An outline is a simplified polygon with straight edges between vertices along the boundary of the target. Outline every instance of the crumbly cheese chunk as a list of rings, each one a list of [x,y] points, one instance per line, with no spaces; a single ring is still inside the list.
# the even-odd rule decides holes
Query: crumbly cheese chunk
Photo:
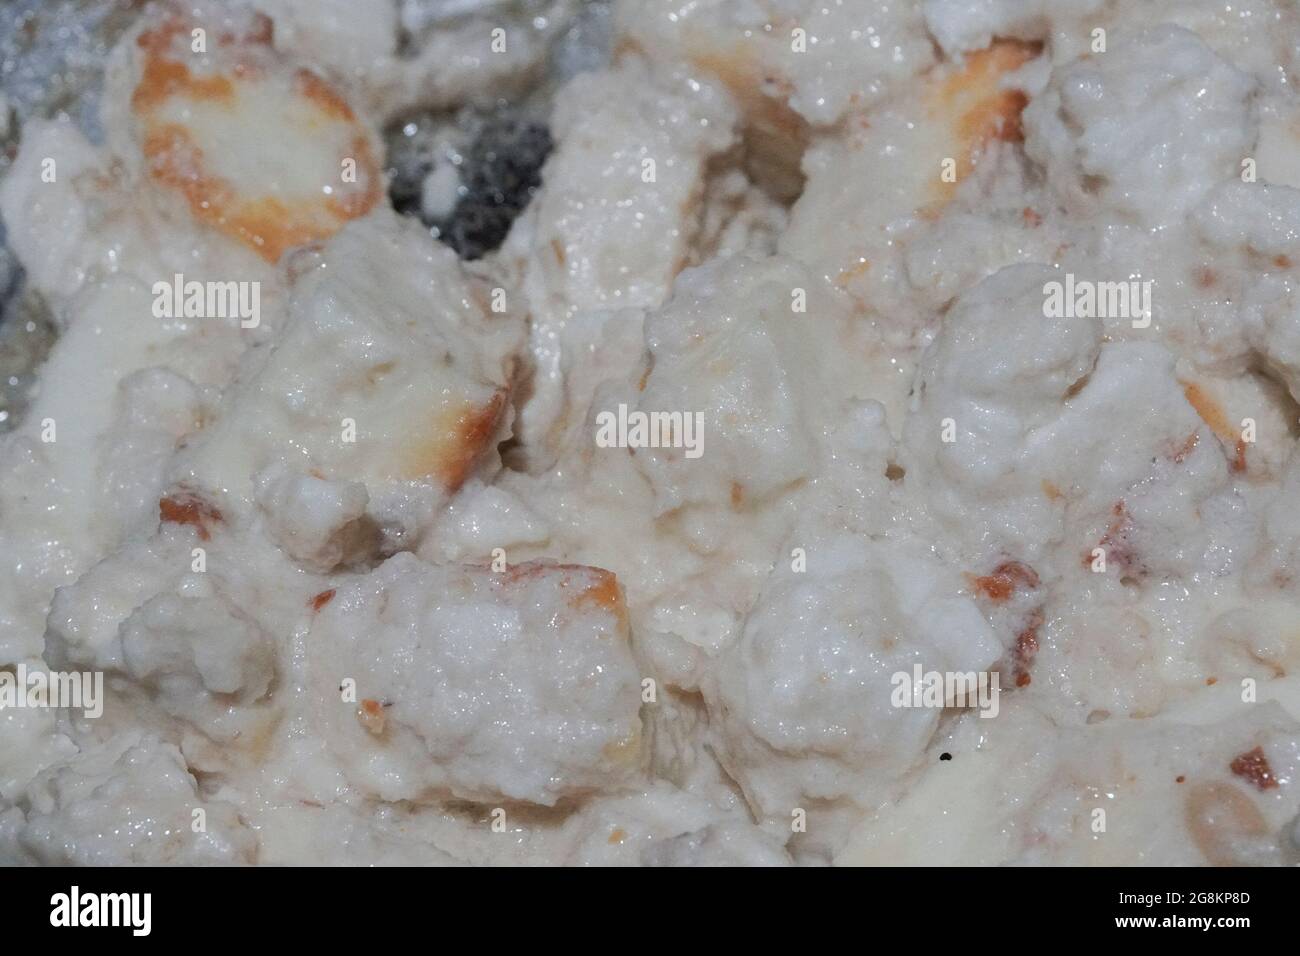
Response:
[[[869,106],[901,86],[934,60],[917,5],[903,2],[855,3],[845,0],[819,4],[810,0],[762,0],[746,3],[707,0],[686,3],[679,0],[627,0],[618,6],[618,25],[626,43],[657,58],[684,60],[720,78],[756,112],[788,110],[809,123],[830,126],[849,112]]]
[[[510,425],[507,398],[515,351],[522,330],[515,318],[490,313],[485,288],[462,272],[450,250],[434,246],[418,229],[387,212],[356,222],[319,253],[308,253],[297,266],[289,320],[277,338],[246,364],[246,372],[226,391],[210,425],[182,456],[173,479],[219,496],[235,512],[248,515],[258,494],[263,508],[283,509],[269,517],[273,528],[298,514],[311,523],[310,505],[293,503],[311,490],[301,483],[277,492],[266,469],[279,468],[325,481],[363,483],[370,499],[367,514],[389,534],[413,536],[431,522],[438,506],[484,463],[490,469],[493,449]],[[346,524],[360,499],[339,505],[331,528],[316,532],[328,538]],[[320,561],[302,545],[289,541],[290,551]]]
[[[487,568],[427,565],[409,555],[398,555],[364,577],[340,585],[313,622],[310,638],[312,684],[322,733],[355,785],[385,800],[419,799],[441,792],[476,801],[521,801],[543,805],[632,782],[640,769],[640,679],[628,643],[626,611],[617,581],[610,572],[584,567],[525,563],[497,573]]]
[[[240,820],[237,809],[228,803],[204,798],[178,750],[152,736],[111,742],[87,751],[66,764],[40,773],[19,805],[26,811],[26,820],[16,825],[13,840],[27,861],[48,865],[112,866],[137,865],[226,865],[255,863],[257,856],[257,836]],[[195,811],[202,811],[204,827],[194,827]]]
[[[645,335],[652,364],[635,406],[645,416],[681,410],[693,419],[668,420],[668,428],[679,429],[677,447],[636,449],[638,464],[649,478],[663,513],[689,503],[724,507],[751,499],[763,501],[793,483],[811,476],[817,467],[818,437],[826,423],[844,413],[839,403],[852,398],[862,376],[854,358],[865,357],[874,342],[848,320],[842,303],[828,295],[799,264],[778,259],[754,260],[741,256],[682,274],[671,303],[648,318]]]
[[[367,213],[383,193],[373,132],[358,122],[345,97],[313,71],[278,56],[271,47],[272,21],[242,9],[203,6],[183,12],[179,7],[164,10],[158,22],[138,35],[131,65],[130,126],[139,146],[144,175],[157,187],[185,205],[193,218],[224,232],[274,264],[291,247],[330,236],[347,221]],[[258,150],[230,149],[229,142],[244,136],[258,142]],[[194,38],[196,30],[206,39],[200,49]]]
[[[1016,190],[1017,203],[1006,211],[1011,234],[1003,242],[988,240],[988,209],[1004,205],[989,175],[1015,163],[1006,146],[1021,139],[1020,113],[1027,101],[1022,74],[1038,53],[1035,45],[1002,40],[957,62],[940,64],[875,108],[848,118],[836,134],[816,136],[802,156],[802,169],[807,181],[791,211],[790,225],[779,238],[779,250],[806,262],[830,286],[847,294],[859,311],[882,316],[907,356],[905,332],[913,331],[924,319],[916,310],[914,287],[930,285],[933,273],[927,268],[913,280],[903,256],[928,233],[949,236],[944,213],[960,213],[967,202],[978,211],[981,230],[978,240],[951,249],[940,268],[991,271],[1024,255],[1015,244],[1033,247],[1023,227],[1023,190]],[[1010,231],[999,222],[998,232]]]
[[[733,146],[734,108],[722,91],[680,69],[657,72],[640,59],[630,59],[615,69],[576,77],[558,96],[552,128],[559,145],[542,172],[547,186],[513,228],[502,255],[520,271],[518,281],[530,313],[533,397],[521,411],[519,429],[537,468],[553,464],[581,416],[572,408],[582,389],[578,386],[605,327],[626,325],[630,309],[657,307],[666,299],[675,276],[687,265],[694,240],[702,228],[708,161]]]
[[[1055,72],[1052,83],[1025,112],[1026,150],[1044,168],[1056,195],[1069,209],[1084,217],[1100,203],[1145,225],[1167,224],[1184,216],[1216,181],[1235,175],[1252,141],[1251,79],[1212,51],[1194,33],[1177,27],[1165,26],[1117,42],[1106,55],[1080,60]],[[1153,129],[1149,120],[1156,110],[1164,122]]]
[[[932,558],[916,542],[886,539],[878,543],[840,534],[809,545],[809,566],[803,573],[778,564],[746,622],[741,637],[717,662],[716,672],[705,685],[721,759],[759,813],[788,821],[793,811],[812,802],[848,799],[866,805],[880,794],[882,782],[898,778],[915,762],[937,728],[939,709],[901,708],[894,703],[894,674],[911,674],[914,662],[940,671],[985,672],[1000,658],[1003,649],[973,600],[962,592],[963,578]]]

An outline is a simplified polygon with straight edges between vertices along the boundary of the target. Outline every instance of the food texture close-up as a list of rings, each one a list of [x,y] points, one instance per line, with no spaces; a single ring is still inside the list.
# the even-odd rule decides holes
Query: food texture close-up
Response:
[[[9,866],[1296,866],[1300,856],[1300,7],[1284,0],[9,0],[0,6],[0,857]]]

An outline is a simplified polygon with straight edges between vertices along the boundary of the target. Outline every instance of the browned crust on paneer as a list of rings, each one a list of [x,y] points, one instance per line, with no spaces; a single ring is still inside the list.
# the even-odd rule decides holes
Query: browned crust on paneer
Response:
[[[228,103],[233,99],[234,86],[226,76],[196,77],[182,64],[175,61],[148,58],[140,81],[131,98],[132,110],[140,112],[152,110],[171,97],[182,93],[193,99]]]
[[[223,522],[223,514],[212,503],[191,490],[181,489],[161,498],[159,502],[160,522],[193,526],[199,538],[205,541],[210,539],[212,527]]]
[[[486,405],[475,408],[468,406],[456,421],[453,431],[454,439],[447,458],[441,466],[440,475],[444,485],[449,490],[458,489],[464,481],[473,465],[495,434],[505,409],[507,394],[506,389],[499,389]]]
[[[144,54],[141,77],[131,96],[131,109],[138,114],[149,112],[173,96],[182,94],[197,100],[229,101],[233,96],[233,85],[230,78],[223,74],[204,77],[196,77],[185,64],[171,58],[170,51],[177,37],[186,32],[187,26],[179,16],[169,15],[155,28],[141,33],[135,42]],[[250,31],[239,36],[226,32],[216,38],[218,48],[271,46],[273,25],[269,18],[262,14],[254,14]],[[254,76],[257,71],[252,63],[238,62],[233,70],[241,78]]]
[[[1199,416],[1222,441],[1233,441],[1237,436],[1220,404],[1198,383],[1187,381],[1181,382],[1185,398]]]
[[[611,613],[622,623],[626,623],[627,611],[622,589],[615,574],[603,568],[585,565],[533,561],[510,566],[500,577],[506,587],[528,580],[532,580],[547,575],[558,575],[557,587],[572,591],[566,602],[571,608],[578,610],[593,608]]]
[[[335,596],[337,592],[335,588],[331,588],[315,594],[308,604],[313,612],[318,612],[330,602]]]
[[[1039,578],[1033,568],[1019,561],[1009,560],[1002,563],[990,574],[979,576],[967,575],[968,580],[974,592],[996,603],[1005,603],[1018,590],[1031,590],[1039,587]]]
[[[400,477],[413,480],[433,478],[450,494],[460,489],[482,454],[490,447],[492,439],[496,435],[507,406],[508,390],[501,387],[486,403],[478,404],[466,401],[435,415],[426,434],[405,453]]]
[[[1043,623],[1043,616],[1041,610],[1034,609],[1030,614],[1023,628],[1017,633],[1015,646],[1012,653],[1012,674],[1013,682],[1016,687],[1026,687],[1032,682],[1031,667],[1039,649],[1039,637],[1038,632]]]
[[[616,577],[612,572],[597,568],[588,568],[589,572],[594,573],[598,581],[580,593],[574,602],[575,607],[592,606],[615,614],[620,617],[626,614],[622,592]]]
[[[939,88],[938,95],[941,103],[961,108],[957,129],[961,141],[969,148],[977,148],[991,140],[1018,142],[1023,140],[1021,114],[1028,101],[1022,90],[1000,86],[1002,77],[1018,69],[1040,54],[1041,44],[1002,39],[994,42],[990,47],[967,55],[962,69],[949,75]]]
[[[1231,772],[1252,784],[1257,790],[1264,791],[1278,787],[1278,781],[1261,746],[1257,746],[1251,750],[1244,752],[1236,756],[1229,765]]]
[[[925,106],[933,121],[949,127],[954,141],[954,159],[956,163],[956,182],[937,181],[941,201],[950,198],[957,185],[974,170],[980,154],[993,142],[1021,142],[1023,138],[1021,114],[1029,100],[1021,90],[1001,86],[1001,79],[1039,55],[1042,44],[1000,39],[985,49],[968,54],[959,68],[939,66],[937,81],[931,80],[925,99]]]
[[[341,94],[316,73],[310,70],[299,68],[294,75],[295,86],[304,98],[314,103],[327,116],[347,122],[355,122],[355,114]]]
[[[1040,577],[1032,567],[1020,561],[1010,559],[1002,561],[987,575],[965,574],[973,595],[996,605],[1003,605],[1018,597],[1026,596],[1040,587]],[[1008,656],[1011,680],[1015,687],[1024,687],[1031,683],[1031,667],[1039,649],[1038,631],[1044,620],[1040,601],[1037,606],[1031,608],[1016,634],[1015,643]]]
[[[385,704],[377,700],[368,698],[361,701],[357,711],[358,721],[367,732],[375,736],[379,736],[383,734],[386,728],[387,716],[385,712]]]
[[[175,38],[188,28],[178,17],[170,16],[157,28],[141,34],[137,41],[143,55],[141,77],[131,97],[131,108],[141,125],[141,139],[148,175],[153,182],[181,195],[194,219],[228,234],[270,262],[277,262],[286,249],[331,237],[347,221],[368,212],[382,197],[382,179],[376,153],[367,134],[340,93],[313,72],[301,68],[293,74],[293,83],[305,110],[312,110],[323,119],[353,124],[357,128],[339,162],[348,157],[356,162],[360,189],[345,189],[291,203],[273,196],[242,195],[239,186],[214,173],[189,129],[180,123],[161,120],[158,112],[172,97],[209,103],[219,108],[235,109],[236,84],[256,83],[265,76],[274,53],[270,50],[271,22],[259,14],[251,29],[237,37],[226,32],[216,42],[231,65],[223,72],[198,77],[171,53]]]
[[[1202,420],[1223,443],[1234,450],[1232,456],[1229,460],[1229,469],[1235,473],[1244,473],[1247,467],[1246,456],[1247,444],[1231,423],[1225,411],[1217,400],[1203,387],[1196,382],[1182,381],[1185,398]]]

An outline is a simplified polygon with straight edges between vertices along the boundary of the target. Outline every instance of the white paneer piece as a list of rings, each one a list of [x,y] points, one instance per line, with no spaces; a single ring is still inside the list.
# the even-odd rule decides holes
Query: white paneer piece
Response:
[[[327,572],[352,557],[364,554],[371,543],[370,531],[364,521],[369,498],[365,484],[355,481],[332,481],[292,470],[283,463],[275,463],[257,474],[254,479],[256,503],[262,516],[267,534],[288,555],[314,570]]]
[[[154,285],[187,270],[192,281],[240,279],[262,287],[263,319],[273,326],[279,311],[278,279],[256,257],[220,236],[202,236],[192,221],[170,221],[152,211],[147,187],[121,174],[114,156],[93,149],[65,123],[35,121],[27,125],[18,159],[0,187],[0,212],[36,288],[46,295],[62,334],[39,373],[35,397],[21,428],[0,440],[8,466],[0,475],[0,549],[11,566],[0,580],[0,657],[10,662],[39,651],[39,623],[55,587],[69,581],[105,555],[155,509],[167,459],[178,441],[200,426],[208,396],[204,387],[225,384],[243,349],[238,320],[232,316],[158,315]],[[109,97],[127,95],[110,83]]]
[[[742,4],[720,0],[622,0],[616,10],[616,23],[622,43],[660,60],[683,60],[723,80],[755,115],[786,110],[802,121],[821,126],[833,125],[848,113],[867,108],[904,85],[935,60],[918,4],[888,0],[864,2],[816,2],[812,0],[756,0]]]
[[[235,760],[261,756],[287,698],[274,695],[279,681],[290,673],[289,639],[309,614],[309,597],[323,587],[323,580],[303,574],[270,543],[228,530],[220,513],[199,511],[195,509],[170,511],[157,534],[132,542],[91,568],[76,583],[59,589],[52,603],[45,637],[47,659],[58,669],[105,671],[139,720],[147,722],[165,715],[192,764],[207,769]]]
[[[21,251],[22,261],[30,280],[43,294],[66,299],[94,268],[102,256],[88,233],[101,226],[94,214],[93,193],[101,188],[103,157],[69,121],[34,120],[24,125],[21,146],[0,186],[0,210],[6,229],[6,244]]]
[[[507,396],[522,329],[517,319],[490,313],[485,290],[461,270],[453,253],[390,212],[376,214],[345,229],[331,243],[297,263],[290,321],[279,337],[248,363],[248,371],[225,392],[214,421],[179,460],[173,478],[218,497],[233,515],[249,515],[258,494],[256,477],[272,466],[325,481],[362,484],[369,497],[368,514],[392,536],[413,536],[430,523],[440,505],[480,467],[493,468],[495,443],[506,436],[509,423]],[[322,561],[309,545],[294,542],[286,523],[302,517],[301,535],[327,539],[354,518],[360,498],[355,488],[331,510],[331,518],[312,513],[311,487],[298,478],[285,490],[262,485],[262,506],[288,510],[270,517],[273,534],[300,557]]]
[[[138,167],[144,161],[138,142],[126,137],[96,149],[67,120],[34,120],[24,125],[19,152],[0,185],[0,211],[7,233],[7,245],[16,250],[34,288],[47,300],[55,325],[62,331],[87,311],[82,306],[89,288],[114,279],[130,279],[152,293],[141,315],[142,332],[151,323],[163,333],[188,332],[192,338],[186,357],[191,364],[203,359],[224,375],[229,373],[242,346],[237,315],[159,316],[152,291],[157,283],[171,284],[178,273],[188,282],[247,282],[259,285],[259,321],[276,327],[284,303],[277,271],[254,251],[227,236],[206,228],[183,208],[178,210]],[[130,96],[130,88],[110,82],[105,93],[108,111]],[[252,150],[253,140],[232,134],[232,142]]]
[[[1283,0],[1237,0],[1229,5],[1216,0],[1150,0],[1140,3],[1126,3],[1121,0],[924,0],[922,6],[928,30],[949,57],[985,47],[997,37],[1048,42],[1053,63],[1063,65],[1088,55],[1102,55],[1113,49],[1113,44],[1155,26],[1174,25],[1196,33],[1213,51],[1274,89],[1288,90],[1298,53],[1292,40],[1300,19],[1294,6]]]
[[[1207,194],[1191,216],[1191,229],[1204,244],[1206,258],[1216,263],[1212,275],[1224,274],[1235,281],[1226,290],[1238,304],[1230,327],[1240,351],[1262,355],[1269,369],[1279,376],[1294,397],[1300,394],[1300,292],[1290,269],[1299,251],[1300,231],[1295,224],[1300,213],[1300,187],[1261,182],[1247,183],[1238,180],[1221,182]],[[1224,428],[1239,431],[1238,419],[1225,419]],[[1251,415],[1258,420],[1260,405],[1256,405]]]
[[[585,321],[570,331],[569,324],[580,312],[656,307],[666,299],[675,276],[687,263],[702,220],[708,162],[734,145],[734,110],[725,92],[680,70],[661,75],[636,58],[609,70],[576,76],[559,95],[550,129],[558,144],[543,170],[544,189],[514,226],[501,253],[504,261],[519,263],[521,288],[531,317],[532,394],[521,410],[520,434],[541,467],[552,464],[573,417],[567,387],[573,365],[585,362],[600,325]],[[609,321],[626,321],[617,314]]]
[[[821,286],[810,271],[785,256],[759,259],[741,255],[687,271],[679,278],[671,301],[646,319],[646,339],[651,365],[635,407],[642,415],[670,415],[671,436],[656,428],[655,440],[671,437],[673,446],[630,449],[654,488],[660,514],[688,505],[735,507],[747,502],[761,503],[818,471],[826,431],[851,415],[847,402],[871,391],[870,360],[876,344],[866,326],[853,323],[844,304]]]
[[[1004,145],[1018,143],[1021,137],[1020,114],[1028,99],[1015,77],[1038,53],[1036,45],[1001,40],[989,48],[968,54],[963,61],[940,64],[872,111],[847,119],[842,133],[815,139],[801,162],[808,181],[791,212],[790,226],[781,236],[779,249],[804,261],[834,287],[845,292],[864,310],[882,306],[880,286],[891,284],[897,253],[920,228],[936,219],[983,166],[998,158]]]
[[[1107,25],[1112,36],[1132,36],[1152,27],[1173,24],[1196,33],[1216,54],[1252,76],[1267,90],[1289,95],[1300,57],[1293,38],[1300,27],[1300,11],[1286,0],[1235,0],[1230,4],[1217,0],[1159,0],[1135,4],[1108,0],[1104,17],[1095,21]],[[1091,43],[1093,24],[1084,19],[1085,28],[1076,32],[1079,53]],[[1087,13],[1086,9],[1070,12],[1071,17]],[[1073,31],[1058,28],[1058,35]],[[1062,0],[1047,0],[1058,4]]]
[[[1067,210],[1082,217],[1094,215],[1102,208],[1151,228],[1179,221],[1217,182],[1237,175],[1254,139],[1253,80],[1214,53],[1195,33],[1177,27],[1164,26],[1128,39],[1118,39],[1106,54],[1083,59],[1056,71],[1049,85],[1024,112],[1025,149],[1043,168],[1055,195]]]
[[[59,338],[41,371],[37,394],[20,429],[0,439],[0,452],[7,466],[0,470],[0,555],[7,569],[0,576],[0,660],[13,661],[39,652],[41,624],[55,587],[71,582],[141,525],[155,519],[169,456],[178,441],[197,427],[204,407],[203,393],[187,375],[167,370],[175,364],[199,375],[205,358],[183,358],[195,339],[185,330],[151,318],[149,289],[123,276],[86,287],[73,306],[81,317]]]
[[[272,264],[290,248],[330,237],[346,222],[365,214],[384,196],[376,134],[357,118],[344,95],[313,70],[274,50],[272,20],[245,7],[211,3],[184,6],[177,3],[161,6],[132,44],[119,48],[115,81],[131,87],[128,109],[113,128],[118,137],[128,133],[136,149],[121,149],[177,216],[189,217],[230,237]]]
[[[367,575],[338,581],[334,595],[321,606],[306,643],[319,729],[355,788],[384,800],[424,800],[441,795],[482,802],[512,801],[548,805],[631,784],[641,774],[641,679],[629,645],[625,604],[616,578],[608,572],[583,566],[524,564],[497,573],[486,567],[429,565],[409,554],[398,554]]]
[[[20,797],[30,782],[40,771],[77,753],[78,746],[69,735],[59,728],[59,714],[55,709],[18,706],[0,706],[0,800],[10,805]],[[42,661],[35,660],[25,662],[29,673],[50,670]],[[5,826],[0,822],[0,834]],[[5,837],[0,836],[0,845]]]
[[[156,691],[168,709],[178,716],[193,715],[195,698],[212,696],[221,702],[223,708],[253,703],[266,695],[275,675],[274,649],[269,638],[255,622],[215,594],[160,594],[144,602],[121,626],[124,671],[139,685]]]
[[[140,865],[227,865],[256,863],[259,838],[241,819],[235,805],[202,795],[178,748],[153,736],[135,734],[90,747],[70,760],[39,773],[18,805],[25,813],[25,821],[15,825],[12,837],[0,830],[0,843],[11,838],[27,862],[45,865],[117,866]],[[201,811],[203,827],[193,825]]]
[[[88,666],[98,670],[124,670],[121,627],[133,613],[155,595],[167,592],[179,593],[189,574],[194,586],[209,587],[200,572],[193,572],[192,545],[211,545],[198,536],[203,524],[189,526],[168,522],[155,536],[128,544],[87,571],[75,582],[56,591],[48,619],[46,638],[50,659],[60,665]]]
[[[1252,557],[1251,574],[1254,581],[1264,590],[1279,589],[1295,594],[1300,587],[1300,511],[1294,507],[1295,495],[1300,493],[1300,455],[1294,454],[1281,478],[1281,482],[1263,515],[1262,532],[1257,551]]]
[[[277,51],[284,51],[298,59],[318,65],[344,81],[366,81],[380,66],[386,66],[396,52],[400,25],[399,4],[386,0],[320,0],[307,4],[292,0],[254,0],[256,8],[269,17],[273,25],[272,41]]]
[[[922,542],[899,537],[876,541],[830,531],[821,539],[806,541],[807,567],[803,572],[778,563],[744,626],[740,639],[719,657],[704,686],[719,760],[743,790],[756,816],[789,821],[793,812],[813,801],[841,801],[869,806],[918,760],[938,725],[942,708],[897,705],[895,674],[912,675],[916,664],[924,671],[987,673],[1002,655],[1003,647],[965,588],[963,577],[931,556]]]
[[[546,317],[558,306],[578,310],[659,305],[685,261],[695,229],[707,161],[734,144],[734,110],[726,93],[680,72],[657,73],[641,60],[631,59],[610,70],[577,76],[561,92],[550,128],[559,145],[542,173],[546,189],[529,208],[527,237],[533,254],[525,289],[532,307]]]
[[[1033,41],[1051,38],[1055,47],[1064,45],[1072,52],[1084,41],[1070,39],[1071,29],[1079,23],[1097,21],[1107,0],[922,0],[921,5],[927,29],[944,52],[951,56],[985,48],[998,37]]]
[[[1029,265],[1006,268],[978,285],[954,304],[938,337],[921,362],[917,409],[907,422],[902,454],[906,488],[926,501],[920,513],[940,524],[944,544],[964,550],[969,560],[1001,553],[1034,564],[1057,544],[1080,556],[1074,564],[1086,569],[1092,547],[1106,549],[1111,573],[1160,573],[1161,561],[1196,562],[1194,542],[1203,531],[1195,506],[1223,487],[1228,477],[1228,454],[1187,398],[1170,352],[1153,342],[1102,345],[1099,319],[1044,316],[1048,285],[1060,279],[1057,270]]]

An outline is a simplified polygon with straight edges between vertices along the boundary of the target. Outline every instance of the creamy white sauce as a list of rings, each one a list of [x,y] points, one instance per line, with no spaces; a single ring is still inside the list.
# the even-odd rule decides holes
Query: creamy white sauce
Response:
[[[103,717],[0,704],[0,861],[10,863],[1293,864],[1300,795],[1300,457],[1300,115],[1297,16],[1287,3],[928,0],[924,3],[626,0],[615,6],[615,60],[557,93],[543,185],[498,252],[469,265],[340,174],[340,161],[401,110],[481,101],[532,83],[570,3],[493,46],[493,15],[406,26],[420,48],[399,56],[396,3],[264,1],[273,25],[223,4],[182,15],[174,58],[196,24],[214,39],[196,75],[239,77],[230,98],[192,91],[140,109],[152,20],[122,39],[110,65],[102,148],[63,123],[30,121],[0,194],[7,237],[62,330],[22,424],[0,440],[0,667],[105,674]],[[151,289],[178,274],[193,281],[258,283],[261,319],[154,315]],[[272,213],[232,222],[148,155],[148,133],[161,122],[186,130],[233,208]],[[699,416],[700,447],[602,447],[596,425],[617,409]],[[996,677],[996,709],[897,705],[895,676],[915,671]],[[1043,309],[1049,287],[1065,282],[1150,282],[1150,316]],[[305,68],[355,115],[302,94]],[[426,204],[447,208],[455,175],[427,183]],[[303,231],[278,237],[282,209]]]

